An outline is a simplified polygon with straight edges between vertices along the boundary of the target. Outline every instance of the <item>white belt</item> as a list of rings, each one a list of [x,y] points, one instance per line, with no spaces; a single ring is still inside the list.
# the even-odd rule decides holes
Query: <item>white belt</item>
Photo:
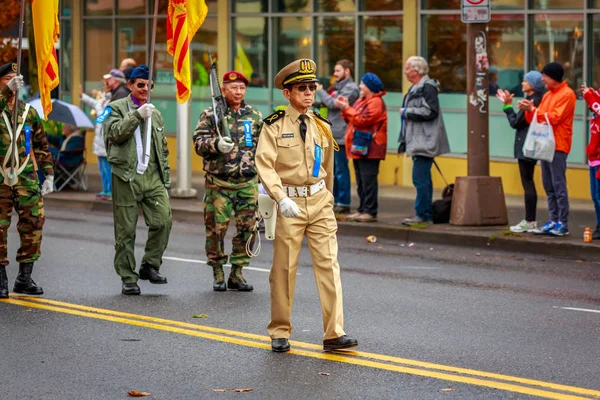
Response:
[[[283,186],[283,190],[286,195],[290,197],[306,197],[311,196],[317,193],[326,186],[324,180],[320,180],[320,181],[312,185],[300,186]]]

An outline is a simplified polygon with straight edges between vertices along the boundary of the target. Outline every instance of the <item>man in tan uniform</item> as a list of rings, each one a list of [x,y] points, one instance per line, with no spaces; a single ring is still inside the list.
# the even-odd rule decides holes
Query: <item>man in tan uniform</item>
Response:
[[[313,104],[316,87],[316,66],[313,60],[296,60],[281,70],[275,78],[275,86],[283,91],[290,104],[286,110],[278,111],[265,119],[255,157],[257,169],[262,183],[269,194],[279,205],[275,234],[273,262],[270,275],[271,299],[271,319],[268,329],[272,342],[272,351],[285,352],[291,348],[288,340],[292,329],[291,314],[298,260],[304,235],[306,234],[311,255],[322,309],[324,326],[323,349],[327,351],[357,347],[357,341],[346,336],[343,327],[342,289],[337,258],[338,249],[336,236],[337,224],[333,211],[334,153],[335,142],[332,137],[329,121],[308,109]]]

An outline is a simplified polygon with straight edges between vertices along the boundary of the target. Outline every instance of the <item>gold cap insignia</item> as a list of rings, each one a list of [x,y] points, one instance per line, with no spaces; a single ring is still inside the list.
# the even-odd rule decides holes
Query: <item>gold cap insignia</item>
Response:
[[[12,71],[16,73],[17,71],[17,65],[16,63],[12,63]]]
[[[311,74],[315,72],[313,68],[312,67],[310,60],[306,59],[304,59],[300,61],[300,68],[298,71],[299,73],[304,74]]]
[[[229,80],[233,81],[238,79],[238,77],[236,73],[230,73],[229,76]]]

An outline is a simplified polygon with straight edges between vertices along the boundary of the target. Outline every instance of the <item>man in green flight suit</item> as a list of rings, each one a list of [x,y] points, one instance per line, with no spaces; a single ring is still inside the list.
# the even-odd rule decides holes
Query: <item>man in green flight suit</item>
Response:
[[[203,165],[206,175],[205,179],[204,214],[206,233],[205,248],[209,264],[213,269],[213,291],[235,290],[242,291],[253,291],[253,286],[247,283],[242,274],[242,269],[248,266],[250,258],[246,250],[246,244],[252,238],[250,245],[252,248],[257,215],[258,183],[254,159],[259,135],[262,127],[262,116],[260,111],[244,102],[248,79],[238,71],[229,71],[223,77],[223,95],[228,105],[225,117],[232,137],[219,137],[215,128],[215,120],[212,106],[204,110],[199,119],[193,138],[197,154],[203,157]],[[224,252],[224,240],[232,212],[235,212],[236,233],[232,242],[232,252],[229,260],[232,266],[227,285],[225,284],[223,266],[227,261],[227,256]]]
[[[39,296],[44,292],[31,278],[34,262],[38,260],[41,254],[42,229],[45,221],[42,196],[53,191],[54,181],[52,157],[49,151],[42,123],[35,109],[24,103],[18,102],[17,130],[13,133],[14,108],[17,101],[16,94],[23,85],[23,77],[16,74],[17,66],[14,62],[0,66],[0,130],[0,298],[8,298],[8,279],[5,268],[9,263],[7,252],[7,241],[13,207],[17,211],[19,218],[17,227],[20,237],[20,247],[17,252],[16,260],[19,264],[19,271],[13,288],[13,292]],[[44,172],[46,179],[41,189],[36,171],[36,161],[39,168]],[[16,132],[16,157],[13,157],[13,139]]]
[[[147,101],[149,93],[153,86],[150,80],[148,66],[142,65],[133,70],[128,85],[132,93],[127,97],[111,103],[99,118],[99,122],[103,121],[108,161],[112,168],[113,206],[115,238],[115,249],[114,268],[123,281],[122,293],[128,295],[140,295],[140,289],[137,283],[138,279],[147,280],[154,284],[167,284],[167,279],[159,273],[163,255],[168,243],[172,223],[171,210],[167,191],[171,184],[167,142],[164,132],[164,121],[159,111]],[[134,249],[139,206],[141,207],[146,224],[149,228],[148,237],[140,269],[138,275],[134,254]],[[151,123],[151,136],[147,137],[147,125]]]

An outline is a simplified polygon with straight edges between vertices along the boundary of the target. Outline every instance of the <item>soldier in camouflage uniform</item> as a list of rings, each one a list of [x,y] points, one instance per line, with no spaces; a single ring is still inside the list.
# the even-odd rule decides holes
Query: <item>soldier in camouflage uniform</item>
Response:
[[[204,203],[204,215],[206,230],[206,239],[205,248],[209,264],[213,269],[214,282],[213,290],[226,292],[227,288],[240,291],[253,291],[252,285],[248,284],[242,274],[242,269],[248,265],[250,258],[246,251],[246,245],[254,233],[257,216],[258,182],[254,160],[257,143],[262,124],[262,115],[258,110],[243,101],[248,81],[240,72],[232,71],[225,74],[223,78],[223,93],[228,105],[225,117],[232,137],[219,139],[215,127],[213,108],[209,107],[200,116],[193,138],[197,154],[203,157],[203,166],[206,174]],[[232,251],[229,261],[233,266],[226,286],[224,279],[223,264],[227,263],[227,256],[224,252],[224,240],[232,212],[234,212],[237,232],[232,241]]]
[[[19,272],[13,288],[13,292],[40,296],[44,292],[31,278],[33,263],[39,259],[41,251],[42,228],[45,222],[42,196],[53,191],[53,163],[42,124],[36,110],[21,102],[18,103],[17,149],[19,163],[18,176],[15,184],[10,187],[8,176],[11,164],[11,149],[13,130],[15,95],[22,85],[22,77],[16,75],[17,67],[13,62],[0,66],[0,130],[0,222],[0,298],[8,298],[8,280],[5,267],[9,264],[7,253],[7,236],[13,208],[17,211],[19,218],[17,227],[20,237],[20,247],[17,252],[16,260],[19,264]],[[35,161],[47,178],[40,190]]]

